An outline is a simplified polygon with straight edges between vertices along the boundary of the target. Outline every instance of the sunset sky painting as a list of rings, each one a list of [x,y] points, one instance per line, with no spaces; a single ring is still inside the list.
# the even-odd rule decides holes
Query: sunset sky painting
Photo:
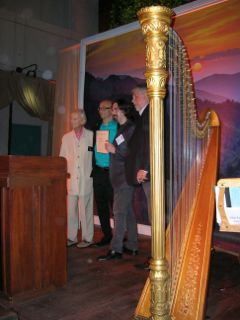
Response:
[[[231,73],[240,72],[240,36],[239,19],[240,1],[236,0],[229,0],[197,11],[175,17],[173,26],[183,40],[187,48],[193,71],[194,79],[198,80],[214,73]],[[140,29],[91,44],[87,48],[87,57],[86,70],[95,76],[104,78],[109,75],[109,70],[113,74],[130,74],[130,75],[143,78],[145,58],[145,46]],[[198,63],[198,69],[194,66]]]
[[[235,177],[240,176],[240,127],[239,123],[240,115],[240,17],[240,0],[228,0],[226,1],[220,1],[212,5],[201,9],[177,16],[173,20],[173,27],[182,39],[187,50],[192,71],[198,110],[200,111],[206,106],[213,109],[218,113],[221,123],[221,146],[220,177]],[[145,63],[145,45],[140,29],[129,32],[126,25],[126,33],[119,35],[87,45],[86,50],[86,72],[96,78],[104,81],[112,75],[119,76],[128,76],[133,78],[144,79]],[[229,110],[231,107],[231,115]]]
[[[174,28],[183,40],[185,45],[187,48],[193,71],[194,80],[198,80],[215,73],[232,74],[240,71],[240,27],[239,29],[240,21],[239,11],[240,9],[240,1],[236,0],[231,0],[216,4],[203,9],[177,17],[174,22]],[[198,63],[203,67],[199,70],[194,70],[194,64]]]
[[[109,76],[109,73],[118,75],[127,74],[136,77],[144,78],[145,58],[145,46],[142,35],[140,29],[135,31],[130,32],[98,42],[91,44],[87,46],[87,50],[86,71],[92,74],[97,77],[105,78],[105,77]]]

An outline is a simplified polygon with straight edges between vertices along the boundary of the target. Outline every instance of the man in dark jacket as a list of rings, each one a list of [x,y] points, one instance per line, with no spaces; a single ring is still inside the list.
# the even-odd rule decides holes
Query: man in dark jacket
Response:
[[[128,254],[135,255],[138,253],[137,230],[136,218],[133,209],[133,200],[134,186],[127,184],[125,174],[125,161],[128,142],[131,137],[134,130],[134,124],[127,118],[130,113],[132,106],[122,99],[118,99],[113,103],[112,114],[119,124],[119,129],[113,143],[108,142],[104,145],[110,154],[110,178],[114,193],[113,211],[115,224],[114,228],[114,232],[110,247],[110,250],[106,255],[98,257],[99,261],[118,259],[122,259],[122,253],[124,252]],[[127,240],[123,246],[125,231],[127,231]]]
[[[139,85],[132,90],[132,101],[134,105],[136,110],[139,114],[134,132],[129,142],[128,147],[128,152],[126,160],[126,177],[128,184],[137,186],[141,183],[148,203],[148,211],[149,221],[151,222],[150,199],[150,162],[149,139],[149,99],[147,93],[147,89],[145,85]]]
[[[151,222],[150,193],[150,156],[149,133],[149,99],[147,93],[147,89],[146,85],[137,85],[132,91],[132,101],[136,110],[140,114],[137,120],[135,129],[131,138],[128,145],[128,153],[126,159],[126,177],[128,184],[135,186],[142,185],[147,201],[148,209],[148,216],[150,224]],[[149,269],[149,257],[143,264],[134,265],[138,268],[145,269]]]

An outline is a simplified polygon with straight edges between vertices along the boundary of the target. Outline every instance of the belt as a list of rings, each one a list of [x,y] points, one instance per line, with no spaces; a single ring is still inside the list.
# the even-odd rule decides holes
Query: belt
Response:
[[[109,171],[109,167],[101,167],[96,165],[96,169],[100,171]]]

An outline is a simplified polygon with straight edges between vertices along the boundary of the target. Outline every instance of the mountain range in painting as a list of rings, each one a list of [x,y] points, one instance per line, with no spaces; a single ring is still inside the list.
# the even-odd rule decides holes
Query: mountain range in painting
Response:
[[[240,90],[238,90],[237,84],[240,84],[240,73],[236,73],[234,74],[214,74],[200,80],[195,83],[195,87],[198,91],[202,91],[199,93],[199,97],[202,101],[204,96],[204,95],[208,94],[209,95],[214,95],[211,97],[211,101],[216,102],[222,102],[227,99],[236,101],[240,102]]]
[[[206,108],[215,110],[218,115],[221,123],[221,154],[219,178],[240,176],[240,131],[239,127],[240,111],[240,90],[237,90],[240,79],[240,72],[233,74],[214,74],[195,82],[195,90],[197,105],[197,109],[199,112]],[[99,119],[97,109],[99,102],[103,99],[110,97],[124,96],[131,99],[131,89],[138,84],[144,83],[144,79],[136,78],[126,75],[111,75],[105,79],[97,78],[87,72],[85,75],[85,90],[84,103],[88,121],[88,127],[92,128]]]
[[[143,83],[144,79],[136,78],[126,75],[111,75],[105,79],[100,78],[96,78],[92,75],[86,72],[85,77],[85,101],[96,101],[97,103],[102,99],[113,96],[118,95],[130,95],[131,90],[136,84]],[[237,90],[237,84],[240,83],[240,73],[230,75],[228,74],[214,74],[200,80],[195,83],[195,89],[196,95],[199,99],[204,100],[208,100],[216,103],[220,103],[228,100],[232,100],[240,102],[240,90]]]
[[[213,109],[218,114],[221,124],[221,142],[220,165],[219,174],[220,178],[229,177],[240,177],[240,129],[239,125],[240,113],[240,91],[236,89],[240,83],[240,73],[233,74],[215,74],[200,80],[195,83],[197,102],[197,108],[199,112],[206,108]]]

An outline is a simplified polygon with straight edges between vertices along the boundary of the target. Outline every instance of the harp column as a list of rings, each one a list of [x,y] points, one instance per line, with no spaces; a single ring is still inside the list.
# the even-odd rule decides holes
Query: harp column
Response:
[[[170,277],[168,271],[168,265],[165,254],[165,194],[164,171],[164,106],[163,101],[166,94],[166,85],[168,74],[166,64],[166,44],[173,11],[165,7],[157,6],[143,8],[137,13],[146,45],[146,70],[145,74],[150,104],[150,148],[151,194],[152,230],[152,258],[150,264],[151,305],[150,307],[151,319],[156,320],[165,320],[170,319],[169,296]]]

